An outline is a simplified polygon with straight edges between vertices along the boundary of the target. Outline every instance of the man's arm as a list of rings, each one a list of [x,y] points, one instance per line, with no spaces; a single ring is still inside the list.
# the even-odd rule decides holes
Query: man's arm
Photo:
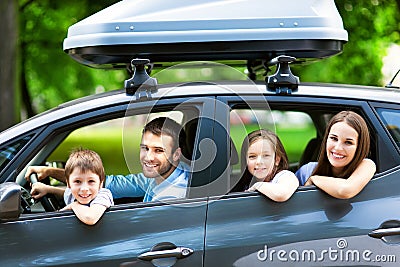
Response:
[[[125,176],[121,175],[106,175],[105,187],[111,191],[113,198],[136,197],[143,197],[146,193],[146,191],[153,179],[144,177],[144,174],[130,174]]]
[[[38,179],[39,181],[44,179],[48,177],[51,177],[61,182],[66,183],[65,170],[61,168],[57,168],[44,166],[29,166],[25,175],[25,179],[29,181],[30,181],[30,178],[29,178],[32,173],[36,173],[38,175]]]

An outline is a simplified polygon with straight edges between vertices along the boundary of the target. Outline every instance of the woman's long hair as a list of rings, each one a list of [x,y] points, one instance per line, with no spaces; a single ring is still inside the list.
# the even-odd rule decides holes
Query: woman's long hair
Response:
[[[354,171],[362,161],[362,160],[368,156],[370,148],[370,138],[369,131],[367,125],[365,121],[361,116],[356,113],[352,111],[342,111],[334,116],[329,122],[327,126],[320,150],[318,163],[312,175],[333,176],[332,166],[329,161],[327,155],[327,140],[331,129],[333,125],[339,122],[344,122],[354,129],[355,129],[358,134],[358,138],[356,151],[354,157],[350,163],[343,170],[340,174],[334,177],[344,178],[348,178]]]

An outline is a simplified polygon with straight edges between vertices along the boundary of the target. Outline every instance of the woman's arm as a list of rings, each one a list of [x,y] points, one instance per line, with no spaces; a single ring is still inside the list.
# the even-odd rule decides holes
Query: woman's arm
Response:
[[[99,219],[100,219],[107,208],[106,206],[99,204],[94,204],[90,206],[79,204],[76,200],[59,211],[72,210],[78,218],[80,220],[84,223],[88,225],[93,225],[97,223]]]
[[[257,190],[274,201],[281,202],[287,201],[293,194],[299,186],[299,182],[295,175],[292,172],[292,175],[285,175],[280,178],[277,183],[265,182],[257,182],[250,188],[246,191],[252,192]]]
[[[364,159],[356,169],[351,175],[348,179],[331,177],[323,176],[311,176],[307,182],[307,184],[313,184],[332,196],[341,199],[348,199],[353,197],[357,195],[364,188],[374,175],[376,171],[376,165],[372,160],[368,159]]]

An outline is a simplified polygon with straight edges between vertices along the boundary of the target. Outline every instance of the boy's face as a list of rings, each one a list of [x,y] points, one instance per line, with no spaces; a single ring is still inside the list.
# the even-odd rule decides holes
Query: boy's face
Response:
[[[81,204],[87,204],[96,197],[102,185],[100,182],[100,177],[96,174],[90,171],[86,172],[82,172],[79,168],[75,168],[69,177],[68,181],[68,185],[70,188],[72,194],[77,201]]]

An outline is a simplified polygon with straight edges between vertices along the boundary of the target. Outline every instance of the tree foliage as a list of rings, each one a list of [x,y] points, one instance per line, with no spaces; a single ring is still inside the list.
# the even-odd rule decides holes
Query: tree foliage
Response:
[[[380,86],[388,81],[382,81],[382,59],[386,55],[388,47],[394,43],[400,44],[400,10],[396,1],[390,0],[365,0],[359,1],[351,0],[336,0],[336,5],[343,19],[344,26],[349,35],[348,42],[344,46],[343,52],[340,55],[314,63],[299,70],[301,81],[312,81],[342,83],[368,85],[376,85]]]
[[[22,69],[21,83],[25,109],[29,117],[66,101],[105,90],[112,90],[121,87],[126,76],[125,71],[113,71],[93,69],[80,65],[63,52],[62,43],[67,33],[68,27],[82,19],[118,1],[115,0],[71,0],[65,1],[43,0],[18,0],[20,12],[20,41],[21,49],[20,57]],[[382,58],[386,52],[386,48],[392,43],[399,43],[399,28],[400,14],[398,6],[394,0],[337,0],[336,4],[343,19],[345,27],[349,34],[349,42],[345,44],[343,53],[337,56],[304,66],[295,68],[296,74],[301,76],[301,81],[314,81],[374,85],[382,85]]]
[[[123,82],[124,74],[102,70],[92,69],[81,65],[70,58],[63,50],[63,41],[66,36],[68,27],[86,17],[116,2],[111,0],[99,0],[95,1],[85,0],[74,0],[62,1],[44,0],[26,1],[20,0],[20,23],[21,33],[20,37],[21,51],[20,57],[23,68],[21,80],[25,106],[27,110],[28,116],[46,110],[66,101],[101,91],[105,88],[115,89],[115,84]]]

